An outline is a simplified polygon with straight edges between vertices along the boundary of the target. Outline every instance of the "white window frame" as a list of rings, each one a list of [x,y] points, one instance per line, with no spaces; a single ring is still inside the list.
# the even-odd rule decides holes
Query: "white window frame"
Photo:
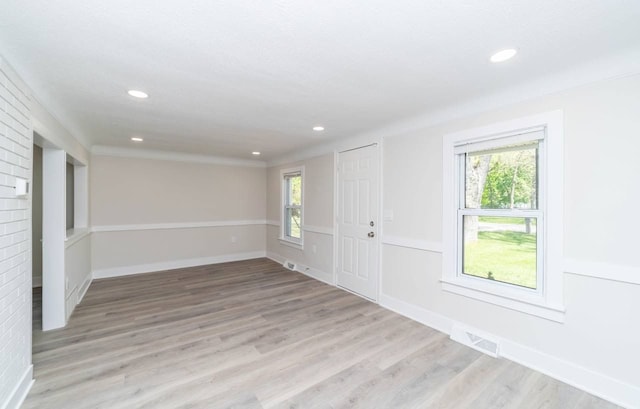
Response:
[[[304,197],[305,191],[304,170],[304,166],[297,167],[281,170],[280,175],[281,191],[280,222],[280,237],[279,239],[282,244],[302,250],[304,245],[304,214],[305,216],[304,205],[305,201]],[[287,206],[287,197],[288,193],[287,188],[286,177],[299,174],[301,178],[301,204],[299,208],[301,216],[300,238],[291,237],[285,234],[286,224],[286,217],[287,209],[292,206]]]
[[[66,229],[66,240],[67,246],[69,246],[89,233],[88,222],[88,166],[84,163],[67,153],[67,162],[73,166],[74,180],[73,194],[74,208],[74,221],[72,229]],[[66,182],[66,171],[65,173],[65,184]],[[66,191],[65,198],[66,200]]]
[[[563,111],[554,111],[448,134],[443,137],[443,276],[441,281],[443,290],[558,322],[564,322],[562,254],[563,236]],[[537,248],[538,284],[535,290],[464,274],[459,267],[461,262],[462,229],[461,216],[469,212],[458,208],[464,192],[461,181],[464,176],[464,167],[460,163],[461,152],[465,152],[465,144],[472,151],[484,150],[539,138],[535,131],[543,132],[539,147],[538,172]],[[489,210],[495,216],[503,215],[500,210]]]

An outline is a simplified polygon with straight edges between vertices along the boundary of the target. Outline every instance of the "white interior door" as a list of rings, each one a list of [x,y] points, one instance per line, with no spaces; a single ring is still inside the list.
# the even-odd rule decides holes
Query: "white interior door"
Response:
[[[338,209],[337,213],[338,231],[337,285],[371,299],[377,300],[379,260],[379,222],[378,218],[379,210],[379,154],[377,145],[372,145],[339,153],[338,160]]]

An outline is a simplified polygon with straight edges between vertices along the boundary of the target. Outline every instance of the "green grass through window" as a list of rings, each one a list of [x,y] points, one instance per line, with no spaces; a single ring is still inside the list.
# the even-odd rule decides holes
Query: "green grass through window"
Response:
[[[525,219],[521,217],[499,217],[483,216],[479,216],[479,222],[482,223],[510,224],[523,225],[525,224]],[[531,221],[532,225],[536,225],[536,220],[534,217]]]
[[[465,243],[464,254],[464,274],[472,275],[531,288],[536,288],[536,235],[513,231],[480,231],[476,242]],[[487,222],[482,216],[479,222]],[[505,218],[500,218],[500,222],[505,223]],[[513,219],[521,221],[524,219]]]

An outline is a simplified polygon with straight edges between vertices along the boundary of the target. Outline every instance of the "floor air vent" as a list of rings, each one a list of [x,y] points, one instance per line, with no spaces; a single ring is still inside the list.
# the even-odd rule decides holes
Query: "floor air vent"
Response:
[[[455,325],[452,330],[450,336],[452,340],[456,341],[493,357],[498,357],[499,353],[499,340],[495,338],[480,334],[475,330],[461,326]]]
[[[283,266],[287,269],[292,271],[296,271],[297,266],[295,263],[288,260],[286,260],[283,264]]]

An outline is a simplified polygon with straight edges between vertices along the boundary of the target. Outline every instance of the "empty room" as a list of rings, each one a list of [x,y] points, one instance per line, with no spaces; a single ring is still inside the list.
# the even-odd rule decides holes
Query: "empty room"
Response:
[[[640,409],[640,218],[633,210],[640,200],[640,2],[633,0],[342,1],[0,0],[0,409],[261,408]]]

